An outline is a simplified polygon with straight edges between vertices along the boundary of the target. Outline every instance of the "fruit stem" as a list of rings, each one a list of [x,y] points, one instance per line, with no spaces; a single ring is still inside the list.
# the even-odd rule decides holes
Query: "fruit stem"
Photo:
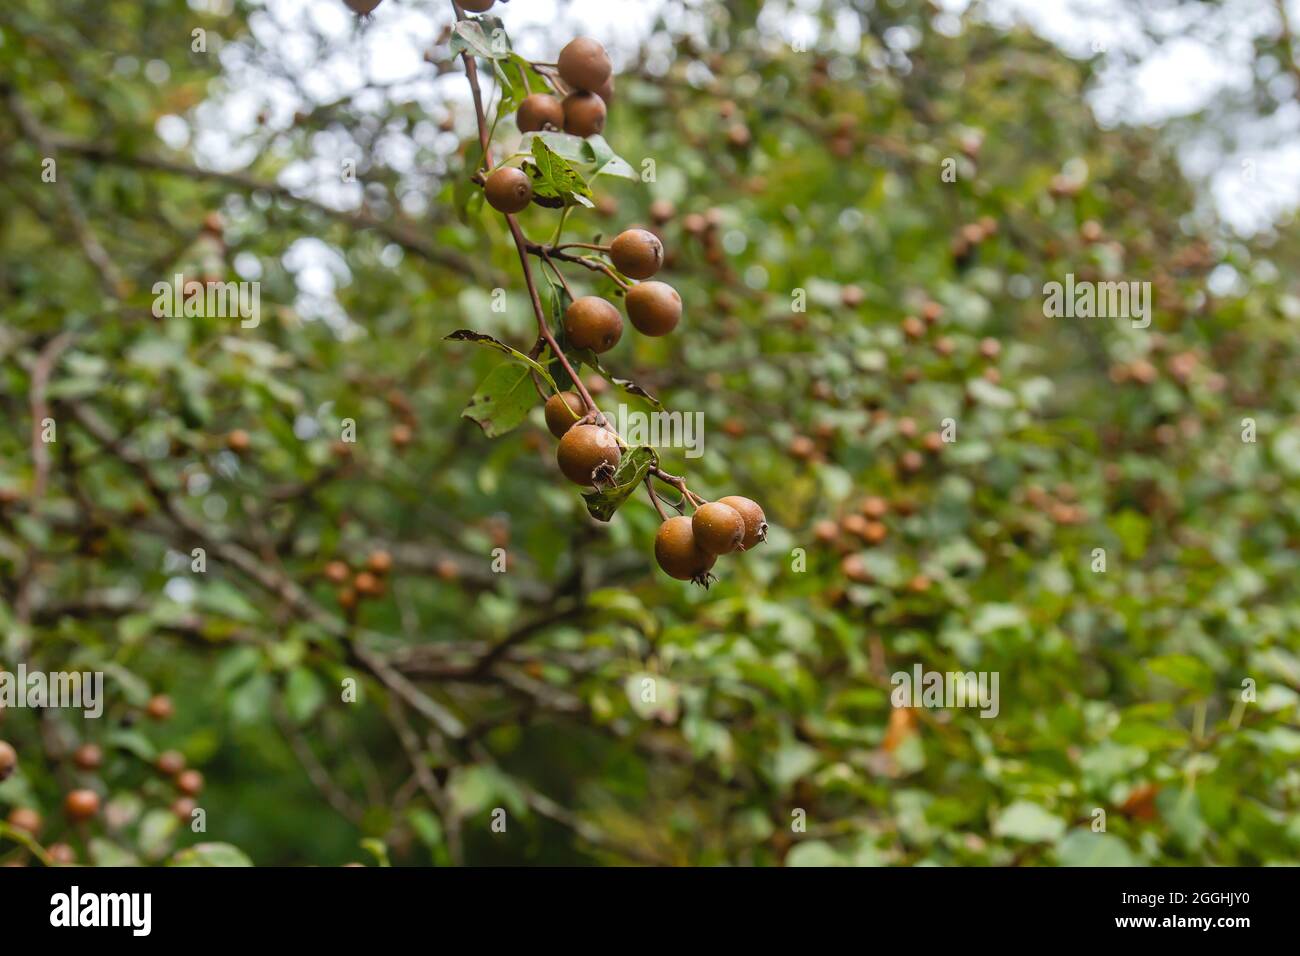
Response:
[[[506,214],[505,218],[518,252],[525,282],[528,291],[540,334],[573,382],[586,408],[603,418],[585,385],[557,343],[548,325],[528,260],[528,244],[514,215]],[[467,48],[461,54],[473,99],[485,167],[491,168],[491,153],[488,129],[478,77],[477,64]],[[464,15],[459,4],[451,0],[458,19],[462,19]]]
[[[653,484],[649,475],[646,476],[645,482],[651,502],[660,517],[661,521],[667,521],[667,516],[661,503],[654,489]]]
[[[560,251],[571,248],[580,248],[594,250],[607,253],[610,251],[610,246],[592,243],[570,242],[559,245],[553,245],[553,251]]]

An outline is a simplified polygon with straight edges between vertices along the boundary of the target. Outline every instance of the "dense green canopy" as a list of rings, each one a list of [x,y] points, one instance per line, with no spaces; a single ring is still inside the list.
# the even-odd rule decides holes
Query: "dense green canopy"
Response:
[[[0,403],[0,665],[104,674],[104,717],[66,708],[3,707],[0,731],[19,759],[0,796],[0,859],[46,859],[51,845],[93,862],[852,864],[1268,864],[1298,858],[1300,468],[1295,225],[1236,239],[1206,212],[1161,129],[1099,126],[1084,99],[1095,69],[1021,29],[1001,31],[972,14],[941,32],[928,2],[826,2],[815,43],[788,42],[758,2],[669,4],[638,47],[610,43],[618,79],[602,141],[587,154],[529,148],[543,196],[592,196],[563,215],[564,240],[599,244],[634,224],[658,230],[684,314],[673,334],[651,339],[629,328],[581,377],[612,418],[664,408],[703,422],[702,454],[660,447],[659,465],[706,499],[742,494],[761,503],[771,528],[762,546],[719,559],[709,590],[660,573],[651,550],[660,519],[639,482],[598,521],[558,468],[530,366],[454,332],[472,329],[528,354],[539,336],[511,232],[470,180],[482,156],[460,48],[478,53],[488,117],[546,77],[453,24],[450,2],[390,2],[340,31],[320,10],[158,0],[18,0],[0,8]],[[971,673],[997,683],[995,707],[892,706],[896,675]],[[550,63],[575,29],[536,27],[518,1],[495,8],[515,49]],[[1133,296],[1118,316],[1055,314],[1049,289],[1112,282]],[[401,17],[397,39],[430,52],[412,80],[377,79],[373,41]],[[201,833],[157,758],[174,749],[203,774]],[[174,278],[259,284],[223,304],[169,293]],[[573,295],[617,296],[607,273],[560,262]],[[518,218],[530,242],[550,242],[562,213],[535,203]],[[69,824],[62,804],[75,789],[95,790],[104,805],[89,822]],[[565,296],[538,256],[528,260],[555,328]],[[493,126],[494,160],[512,155],[520,139],[507,109]]]

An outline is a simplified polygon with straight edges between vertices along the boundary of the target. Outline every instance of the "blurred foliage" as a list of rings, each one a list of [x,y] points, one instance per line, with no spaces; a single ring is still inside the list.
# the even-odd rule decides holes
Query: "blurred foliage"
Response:
[[[538,406],[523,426],[491,440],[460,412],[501,357],[442,337],[472,327],[526,351],[536,336],[509,233],[466,187],[477,153],[464,73],[441,33],[420,86],[372,88],[287,109],[272,91],[308,92],[275,43],[288,34],[313,65],[343,59],[389,16],[417,15],[431,40],[451,21],[450,3],[390,2],[343,35],[242,2],[217,15],[174,0],[16,0],[0,10],[4,212],[0,233],[0,660],[11,668],[105,671],[106,716],[6,708],[0,728],[21,759],[0,804],[43,814],[42,845],[64,842],[90,862],[260,863],[1247,864],[1295,862],[1300,844],[1298,577],[1300,458],[1295,225],[1243,241],[1204,217],[1160,130],[1098,127],[1083,100],[1096,62],[1072,60],[1024,30],[998,31],[969,16],[956,36],[934,30],[929,3],[827,3],[819,24],[861,27],[857,49],[795,48],[770,32],[772,3],[671,4],[641,52],[621,51],[606,140],[639,174],[654,159],[654,182],[597,178],[594,210],[574,210],[565,235],[586,241],[657,220],[686,317],[667,339],[627,335],[602,363],[678,410],[705,413],[705,455],[660,449],[664,465],[709,498],[741,493],[762,502],[773,528],[765,546],[722,563],[708,592],[663,577],[650,557],[657,516],[642,496],[600,524],[558,474]],[[1123,320],[1045,318],[1041,289],[1065,278],[1151,282],[1155,319],[1145,330]],[[179,273],[212,281],[260,280],[261,324],[208,316],[155,318],[153,285]],[[1000,711],[891,708],[891,674],[923,668],[999,674]],[[204,773],[205,834],[167,822],[176,787],[150,765],[171,748]],[[159,138],[177,116],[192,134],[231,118],[224,168]],[[92,823],[65,825],[59,804],[73,787],[98,790],[106,806]],[[345,593],[377,550],[394,565],[351,609]],[[559,214],[536,206],[521,217],[529,236],[549,238]],[[85,772],[69,756],[86,740],[104,747],[103,766]],[[573,269],[574,290],[612,292],[597,274]],[[153,693],[176,703],[168,722],[144,714]],[[264,112],[244,130],[235,106],[264,97]],[[0,833],[0,857],[25,860],[32,850]],[[607,385],[601,404],[651,407]],[[958,441],[928,446],[948,418]],[[44,158],[57,159],[57,184],[41,180]],[[349,159],[359,182],[337,182]]]

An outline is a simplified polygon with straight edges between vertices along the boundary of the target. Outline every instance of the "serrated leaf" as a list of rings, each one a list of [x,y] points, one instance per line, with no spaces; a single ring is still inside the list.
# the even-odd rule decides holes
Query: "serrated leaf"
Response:
[[[519,156],[532,156],[534,141],[540,140],[554,152],[569,162],[579,164],[590,163],[591,155],[587,148],[587,141],[575,135],[556,131],[536,131],[525,134],[521,140]]]
[[[511,347],[492,336],[472,330],[462,329],[446,335],[445,340],[465,341],[486,346],[494,349],[512,357],[516,361],[522,363],[542,376],[552,389],[556,391],[555,383],[550,374],[542,365],[527,355]]]
[[[608,485],[596,491],[582,493],[590,515],[600,521],[609,521],[622,504],[645,478],[650,469],[658,464],[658,457],[654,450],[646,446],[639,446],[624,453]]]
[[[497,115],[501,117],[515,111],[523,100],[530,94],[549,91],[549,87],[543,77],[537,73],[530,63],[516,53],[511,53],[503,60],[494,60],[493,65],[501,87],[502,94],[497,109]]]
[[[571,349],[566,352],[571,361],[576,361],[591,368],[612,384],[628,394],[640,397],[657,410],[663,410],[664,406],[658,399],[641,386],[631,380],[614,377],[602,366],[596,353],[589,349]]]
[[[476,56],[495,61],[508,58],[511,52],[510,42],[500,19],[496,17],[479,17],[481,18],[458,20],[454,26],[450,47],[453,57],[467,51]]]
[[[557,197],[567,204],[577,203],[590,207],[592,194],[585,180],[571,162],[553,149],[547,142],[544,133],[532,139],[531,152],[534,174],[534,192],[544,197]]]
[[[537,395],[529,368],[514,362],[508,362],[494,368],[479,386],[461,415],[478,423],[487,437],[494,438],[510,432],[525,420],[530,410],[537,403]]]
[[[639,177],[630,164],[615,153],[601,134],[595,134],[583,140],[585,151],[590,156],[593,167],[590,178],[603,174],[638,181]]]

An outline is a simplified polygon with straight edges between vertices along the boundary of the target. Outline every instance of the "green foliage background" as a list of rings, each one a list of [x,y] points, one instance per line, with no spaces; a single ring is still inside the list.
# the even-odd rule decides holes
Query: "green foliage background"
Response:
[[[1300,463],[1294,225],[1245,241],[1204,214],[1159,129],[1100,129],[1083,100],[1096,63],[1073,60],[1025,31],[999,32],[970,15],[957,37],[937,32],[927,3],[825,5],[865,27],[858,51],[796,50],[756,27],[759,3],[670,6],[646,62],[625,53],[605,138],[636,169],[654,159],[654,183],[597,178],[597,208],[572,213],[567,235],[588,240],[648,221],[656,199],[676,207],[662,230],[686,319],[664,340],[628,333],[603,364],[681,411],[705,413],[705,456],[662,450],[665,466],[709,498],[738,493],[760,500],[774,529],[762,549],[723,561],[708,592],[666,579],[650,560],[657,517],[642,496],[598,524],[558,473],[541,416],[493,440],[460,413],[500,356],[442,337],[472,327],[527,351],[536,333],[502,218],[468,199],[473,137],[463,72],[442,41],[421,96],[347,97],[288,116],[275,109],[241,141],[252,161],[225,175],[158,141],[155,121],[254,87],[248,63],[279,69],[248,24],[265,14],[242,1],[220,16],[166,0],[19,0],[0,11],[4,211],[0,218],[0,662],[107,672],[110,705],[101,722],[64,711],[5,710],[0,732],[20,753],[20,771],[0,786],[0,810],[31,806],[46,817],[41,842],[69,841],[83,860],[163,862],[195,843],[212,863],[229,843],[257,864],[428,863],[917,864],[1262,864],[1295,862],[1300,844],[1297,559]],[[1154,323],[1043,318],[1041,287],[1066,276],[1153,282]],[[261,280],[262,323],[151,315],[152,285],[179,272],[235,280]],[[919,663],[928,670],[998,672],[1001,712],[892,710],[889,675]],[[335,250],[342,321],[308,320],[285,252],[304,236]],[[179,748],[206,776],[207,833],[188,833],[166,809],[175,792],[148,764],[164,748]],[[379,547],[395,556],[385,594],[344,615],[322,569],[335,558],[360,566]],[[314,152],[322,181],[354,156],[367,201],[340,214],[308,184],[274,185],[286,166]],[[892,503],[883,544],[812,530],[855,511],[869,494]],[[959,441],[906,472],[906,417],[926,433],[953,417]],[[62,794],[89,785],[110,801],[100,820],[76,829],[60,820]],[[450,4],[389,2],[365,32],[397,8],[425,17],[430,39],[451,19]],[[106,747],[105,766],[89,777],[67,759],[84,739]],[[139,712],[155,692],[173,697],[177,717],[158,725]],[[530,237],[549,237],[558,214],[535,207],[521,218]],[[938,302],[943,317],[912,342],[901,323]],[[44,466],[32,438],[43,409],[58,427]],[[1232,294],[1212,294],[1206,277],[1224,263],[1238,273]],[[987,216],[997,232],[962,251],[962,230]],[[331,447],[347,417],[359,439],[346,460]],[[574,269],[574,287],[609,295],[610,283]],[[885,39],[902,26],[917,40],[904,56]],[[711,244],[686,228],[691,213],[709,217]],[[242,456],[225,447],[235,428],[252,438]],[[0,857],[28,858],[6,829]],[[202,224],[214,210],[224,218],[221,243]],[[207,550],[207,573],[189,572],[194,547]],[[601,403],[648,406],[611,388]],[[58,185],[40,179],[47,156],[57,158]],[[493,548],[507,548],[508,572],[492,572]],[[208,31],[209,52],[191,51],[194,28]],[[508,811],[507,833],[490,830],[495,807]]]

